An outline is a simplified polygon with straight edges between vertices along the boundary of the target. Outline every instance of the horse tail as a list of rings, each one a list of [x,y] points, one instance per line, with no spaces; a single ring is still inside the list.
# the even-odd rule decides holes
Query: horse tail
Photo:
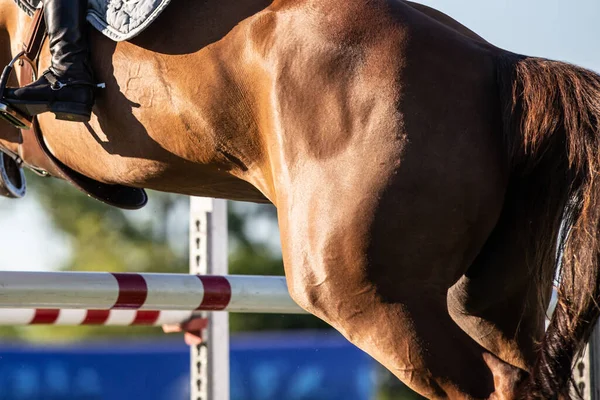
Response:
[[[557,277],[557,304],[549,325],[537,351],[536,359],[522,388],[524,399],[569,399],[574,359],[581,354],[600,313],[600,74],[565,63],[504,53],[498,61],[498,72],[501,104],[503,109],[504,138],[511,170],[511,179],[525,181],[535,176],[537,187],[545,188],[536,197],[543,207],[553,203],[554,210],[544,210],[549,219],[559,217],[560,230],[555,223],[551,232],[529,232],[533,247],[547,236],[552,235],[554,245],[550,273]],[[540,293],[548,289],[538,287]]]

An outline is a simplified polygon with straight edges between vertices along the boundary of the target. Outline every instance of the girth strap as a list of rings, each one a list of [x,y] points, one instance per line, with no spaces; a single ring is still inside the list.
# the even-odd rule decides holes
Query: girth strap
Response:
[[[16,71],[19,84],[24,86],[32,82],[37,76],[37,72],[35,66],[42,47],[47,35],[46,26],[44,18],[43,8],[37,8],[33,16],[33,18],[23,45],[24,56],[32,62],[20,62]],[[44,150],[39,144],[34,131],[39,128],[34,118],[32,129],[20,129],[22,140],[19,146],[19,157],[29,166],[34,166],[41,170],[45,171],[52,176],[61,177],[60,171],[51,161]]]

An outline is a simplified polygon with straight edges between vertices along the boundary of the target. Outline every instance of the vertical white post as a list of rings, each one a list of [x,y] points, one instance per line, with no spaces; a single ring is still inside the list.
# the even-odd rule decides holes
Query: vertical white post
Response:
[[[590,400],[600,400],[600,326],[597,324],[592,334],[588,345],[587,354],[589,354],[589,363],[588,374],[589,384],[588,382]]]
[[[191,400],[229,400],[229,325],[227,312],[210,312],[203,315],[209,319],[208,327],[203,333],[204,344],[191,347],[191,367],[190,371],[191,387]],[[228,275],[227,247],[227,204],[225,200],[218,200],[206,198],[192,197],[190,204],[190,274]]]
[[[594,329],[584,353],[582,357],[575,362],[574,369],[574,383],[582,397],[583,400],[600,400],[600,330],[598,324]],[[573,398],[578,398],[577,394],[573,393]]]
[[[592,362],[592,343],[594,339],[592,335],[589,343],[586,347],[584,354],[575,363],[573,372],[574,380],[574,385],[577,389],[572,395],[573,398],[579,398],[578,394],[580,394],[582,400],[593,400],[591,388],[592,388],[591,376]]]

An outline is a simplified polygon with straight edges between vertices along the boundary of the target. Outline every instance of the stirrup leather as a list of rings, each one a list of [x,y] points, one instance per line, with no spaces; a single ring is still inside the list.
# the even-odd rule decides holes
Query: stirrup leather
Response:
[[[19,129],[28,130],[32,128],[33,118],[24,114],[13,107],[4,99],[4,95],[7,84],[13,70],[14,64],[18,61],[21,65],[26,62],[31,69],[31,83],[37,79],[37,60],[46,37],[47,33],[43,12],[43,8],[38,8],[35,12],[25,40],[23,43],[22,51],[14,57],[8,65],[4,69],[0,78],[0,117]]]
[[[31,129],[33,122],[33,117],[25,115],[9,104],[4,95],[8,81],[14,68],[14,65],[17,61],[26,62],[31,66],[33,73],[35,79],[36,72],[36,66],[34,62],[27,57],[26,51],[22,51],[14,57],[8,65],[4,69],[0,78],[0,92],[2,96],[0,99],[0,117],[19,129]]]

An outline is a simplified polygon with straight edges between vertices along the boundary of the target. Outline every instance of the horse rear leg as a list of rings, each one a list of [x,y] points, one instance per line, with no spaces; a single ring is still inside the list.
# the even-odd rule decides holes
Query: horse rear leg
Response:
[[[343,288],[333,289],[333,281],[316,288],[307,288],[299,294],[297,287],[292,293],[308,310],[329,323],[341,332],[353,343],[371,355],[411,388],[424,396],[434,399],[448,398],[453,399],[484,399],[491,398],[512,399],[513,385],[506,383],[518,381],[521,375],[519,370],[497,359],[471,338],[453,321],[448,313],[444,294],[436,291],[420,290],[402,285],[398,285],[399,295],[392,302],[379,298],[370,289],[357,287],[349,293],[346,281]],[[313,298],[312,302],[306,304],[306,297]]]
[[[343,207],[333,207],[324,202],[320,191],[320,200],[306,202],[307,208],[288,209],[281,207],[279,213],[286,272],[290,292],[297,303],[334,327],[353,343],[371,355],[415,391],[431,399],[510,399],[513,392],[511,383],[521,373],[518,369],[497,359],[465,333],[453,320],[448,312],[447,291],[463,268],[465,254],[469,252],[470,243],[449,240],[450,234],[446,229],[456,229],[460,222],[451,220],[451,214],[445,214],[449,220],[446,226],[441,217],[431,215],[432,209],[423,209],[424,215],[414,209],[395,207],[391,211],[379,203],[383,218],[376,217],[374,221],[363,216],[372,214],[365,210],[365,202],[358,200],[355,209],[347,200]]]
[[[496,227],[473,264],[459,281],[449,292],[450,311],[455,321],[480,344],[503,360],[528,371],[535,361],[537,348],[544,335],[546,312],[550,298],[555,268],[557,239],[562,213],[551,216],[545,207],[538,207],[537,194],[542,192],[534,180],[526,182],[514,182],[509,189],[503,211]],[[552,208],[562,210],[561,204],[555,204]]]

